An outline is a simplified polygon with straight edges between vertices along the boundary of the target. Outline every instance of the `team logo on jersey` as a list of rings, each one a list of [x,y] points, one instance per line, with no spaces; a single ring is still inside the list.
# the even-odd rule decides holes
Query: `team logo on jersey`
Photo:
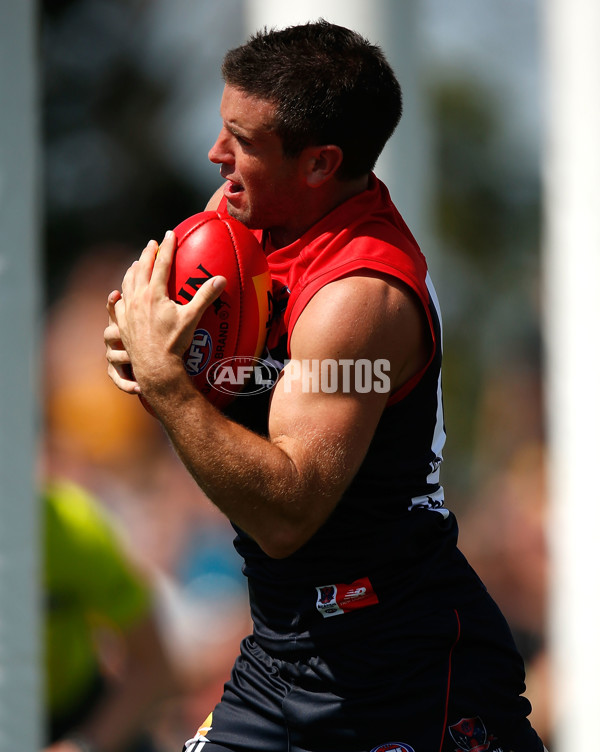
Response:
[[[490,749],[490,744],[494,739],[493,735],[488,735],[487,730],[480,716],[474,718],[462,719],[458,722],[448,727],[450,735],[455,743],[459,746],[456,752],[485,752]]]
[[[380,745],[372,749],[371,752],[415,752],[412,746],[405,743],[392,742]]]
[[[317,597],[316,608],[324,618],[347,613],[351,611],[378,603],[379,601],[369,579],[365,577],[350,584],[336,584],[317,587]]]

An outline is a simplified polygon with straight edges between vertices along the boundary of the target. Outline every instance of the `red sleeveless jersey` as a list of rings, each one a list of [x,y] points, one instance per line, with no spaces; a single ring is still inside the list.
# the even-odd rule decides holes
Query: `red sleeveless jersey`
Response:
[[[338,206],[292,244],[279,249],[272,249],[262,230],[254,231],[268,256],[270,270],[279,297],[280,317],[276,318],[268,344],[274,348],[281,337],[287,334],[288,343],[298,319],[308,302],[322,287],[352,272],[367,270],[395,277],[409,286],[417,295],[422,304],[428,319],[434,352],[438,337],[430,309],[431,297],[428,282],[426,261],[408,227],[392,202],[387,187],[372,174],[369,188]],[[406,394],[422,376],[423,371],[414,377],[397,393],[393,395],[391,402],[396,401]],[[218,210],[226,214],[226,199],[223,198]]]
[[[281,365],[289,355],[288,342],[295,325],[312,296],[329,283],[355,271],[368,270],[399,279],[415,292],[429,322],[432,344],[431,358],[425,368],[390,398],[361,467],[327,522],[302,548],[286,559],[272,560],[240,529],[235,546],[244,558],[244,572],[248,576],[256,638],[265,646],[282,650],[339,638],[341,633],[372,629],[372,618],[409,618],[412,610],[471,598],[481,585],[456,547],[457,531],[455,518],[445,507],[439,474],[445,437],[441,387],[441,326],[438,305],[423,254],[393,203],[384,184],[372,174],[368,189],[338,206],[290,246],[271,250],[261,230],[255,232],[267,253],[275,289],[275,317],[268,343],[268,358]],[[262,434],[267,434],[268,398],[261,400],[242,396],[233,404],[230,416]],[[225,200],[219,210],[226,212]]]

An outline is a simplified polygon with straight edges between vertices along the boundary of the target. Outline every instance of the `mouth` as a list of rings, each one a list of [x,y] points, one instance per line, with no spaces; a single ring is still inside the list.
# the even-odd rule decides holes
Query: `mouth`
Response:
[[[239,194],[244,191],[244,187],[241,183],[236,181],[231,177],[232,171],[224,165],[221,165],[221,177],[227,181],[224,190],[224,195],[228,198]]]
[[[228,181],[224,191],[225,196],[228,198],[235,196],[239,196],[245,190],[242,184],[228,179]]]

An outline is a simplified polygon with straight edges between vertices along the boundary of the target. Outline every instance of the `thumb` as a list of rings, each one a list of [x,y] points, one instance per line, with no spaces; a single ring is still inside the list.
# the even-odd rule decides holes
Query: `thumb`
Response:
[[[204,313],[213,302],[219,297],[226,287],[227,281],[224,276],[218,275],[207,280],[197,291],[193,298],[186,306],[186,308],[194,320],[199,320]]]

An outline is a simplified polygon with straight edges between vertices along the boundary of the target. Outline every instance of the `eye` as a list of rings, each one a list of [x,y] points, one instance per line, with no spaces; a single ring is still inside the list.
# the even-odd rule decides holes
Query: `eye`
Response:
[[[234,136],[240,145],[245,146],[250,146],[251,142],[245,138],[240,135],[241,134],[233,133]]]
[[[251,142],[245,137],[233,126],[229,126],[228,129],[232,137],[243,147],[247,147],[251,146]]]

